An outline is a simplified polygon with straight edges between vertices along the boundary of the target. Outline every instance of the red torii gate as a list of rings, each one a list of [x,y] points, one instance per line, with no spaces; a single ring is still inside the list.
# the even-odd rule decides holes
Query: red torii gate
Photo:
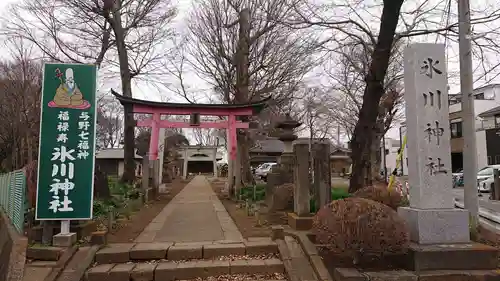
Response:
[[[270,96],[262,100],[243,104],[202,104],[180,103],[172,103],[158,102],[136,99],[124,96],[119,94],[111,89],[112,94],[116,97],[123,106],[132,106],[132,112],[140,114],[152,114],[151,118],[137,122],[136,126],[141,127],[151,127],[151,135],[149,151],[149,160],[157,160],[158,156],[158,145],[160,128],[206,128],[227,129],[227,134],[229,155],[232,160],[236,159],[237,136],[237,129],[249,129],[249,123],[237,121],[235,116],[248,116],[255,115],[262,111],[266,106],[271,97]],[[227,116],[229,120],[218,122],[199,122],[194,124],[187,122],[174,122],[167,120],[161,120],[161,115],[190,115],[193,114],[212,116]]]

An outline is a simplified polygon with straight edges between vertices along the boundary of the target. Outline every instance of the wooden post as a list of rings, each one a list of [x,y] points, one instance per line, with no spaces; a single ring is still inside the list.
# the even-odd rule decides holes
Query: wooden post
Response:
[[[149,156],[147,152],[143,157],[142,170],[142,187],[144,194],[144,201],[147,202],[152,198],[148,198],[149,180],[149,171],[150,173],[149,166]]]

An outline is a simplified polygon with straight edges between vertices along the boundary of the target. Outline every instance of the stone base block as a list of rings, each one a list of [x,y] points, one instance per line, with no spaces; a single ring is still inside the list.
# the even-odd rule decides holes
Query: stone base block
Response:
[[[91,234],[90,240],[90,244],[93,245],[103,245],[107,244],[107,231],[96,231]]]
[[[416,209],[409,207],[403,207],[398,209],[398,213],[406,222],[409,229],[411,241],[422,245],[429,244],[442,244],[465,243],[470,242],[469,221],[469,215],[467,210],[453,209]]]
[[[83,221],[75,225],[73,222],[70,226],[70,233],[77,233],[77,241],[84,238],[90,236],[92,232],[97,231],[97,226],[96,222],[92,221]],[[29,238],[31,242],[35,242],[39,243],[42,242],[42,238],[43,228],[42,226],[36,226],[31,229],[29,234]],[[60,224],[58,223],[50,227],[54,233],[60,233]]]
[[[76,243],[77,239],[77,235],[76,233],[72,233],[64,234],[59,233],[59,234],[53,236],[53,246],[58,247],[70,247],[74,245]]]
[[[408,252],[403,258],[397,260],[402,262],[401,266],[408,270],[416,271],[441,270],[487,270],[496,269],[499,251],[493,247],[477,243],[453,244],[419,245],[411,243]]]
[[[31,260],[50,261],[58,261],[61,256],[63,252],[63,249],[58,247],[41,246],[33,245],[35,246],[28,247],[26,251],[26,258]]]
[[[272,231],[271,235],[271,239],[274,241],[280,239],[278,240],[283,240],[285,239],[285,235],[283,226],[279,225],[276,225],[271,227]]]
[[[297,214],[293,213],[288,213],[288,224],[292,229],[302,231],[310,230],[312,228],[313,218],[312,216],[298,216]]]

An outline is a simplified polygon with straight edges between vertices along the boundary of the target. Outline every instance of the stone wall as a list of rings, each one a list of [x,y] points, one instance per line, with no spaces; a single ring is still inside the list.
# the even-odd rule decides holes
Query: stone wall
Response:
[[[17,233],[17,232],[3,212],[0,209],[0,280],[11,281],[19,281],[23,279],[23,273],[26,256],[26,251],[28,242],[27,238]]]

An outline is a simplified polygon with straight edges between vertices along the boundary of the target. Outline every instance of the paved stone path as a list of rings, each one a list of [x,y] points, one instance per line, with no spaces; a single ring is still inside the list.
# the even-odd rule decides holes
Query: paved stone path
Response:
[[[176,196],[172,200],[144,230],[134,242],[209,242],[226,240],[227,241],[243,241],[243,238],[237,227],[212,189],[207,179],[203,176],[196,176],[191,182],[187,184],[181,192]]]

